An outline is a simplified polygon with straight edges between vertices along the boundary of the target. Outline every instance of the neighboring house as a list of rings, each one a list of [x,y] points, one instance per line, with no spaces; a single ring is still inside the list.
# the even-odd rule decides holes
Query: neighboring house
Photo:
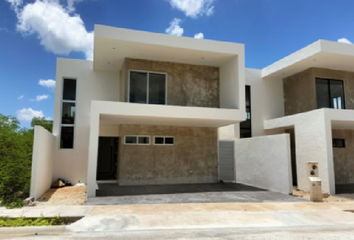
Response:
[[[63,178],[75,184],[79,182],[87,183],[88,196],[95,196],[98,182],[116,182],[120,185],[169,184],[186,183],[214,183],[219,181],[218,172],[218,127],[238,123],[244,120],[244,84],[245,78],[244,55],[244,45],[240,44],[199,39],[172,36],[96,25],[94,32],[94,61],[67,59],[58,59],[57,64],[53,135],[43,134],[35,139],[34,154],[34,161],[31,195],[36,198],[45,191],[54,179]],[[44,158],[40,152],[49,146],[38,144],[52,141],[51,151]],[[42,163],[50,159],[51,163],[49,166]],[[46,183],[40,187],[41,181]],[[37,126],[36,132],[41,132]],[[41,178],[44,173],[46,178]]]
[[[246,86],[250,86],[251,98],[250,103],[252,116],[250,122],[247,126],[251,126],[251,134],[247,133],[247,137],[253,137],[273,134],[290,133],[291,165],[292,180],[294,185],[303,190],[309,190],[307,162],[312,161],[319,161],[319,174],[321,178],[323,192],[333,194],[354,183],[354,81],[354,45],[320,40],[280,60],[261,70],[246,69]],[[241,138],[243,129],[241,123]]]
[[[309,190],[307,161],[318,161],[323,192],[334,194],[338,184],[354,184],[354,163],[352,159],[354,147],[354,111],[345,109],[354,109],[354,45],[324,41],[318,41],[261,70],[246,69],[244,65],[244,45],[232,43],[172,36],[96,25],[94,37],[94,61],[67,59],[58,59],[57,66],[53,135],[38,126],[35,130],[35,136],[32,175],[31,196],[37,198],[58,178],[68,179],[74,184],[82,182],[87,184],[89,197],[95,196],[98,182],[116,182],[119,186],[134,185],[192,183],[214,183],[220,180],[234,181],[285,193],[292,193],[292,184],[303,190]]]

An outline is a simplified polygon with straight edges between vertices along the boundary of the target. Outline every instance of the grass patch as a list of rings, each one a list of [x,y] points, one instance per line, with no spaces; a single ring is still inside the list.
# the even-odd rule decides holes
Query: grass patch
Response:
[[[48,218],[43,217],[37,218],[27,218],[23,217],[17,218],[4,218],[0,217],[0,228],[3,227],[13,227],[32,226],[46,226],[61,225],[65,225],[65,221],[61,218],[60,217]]]

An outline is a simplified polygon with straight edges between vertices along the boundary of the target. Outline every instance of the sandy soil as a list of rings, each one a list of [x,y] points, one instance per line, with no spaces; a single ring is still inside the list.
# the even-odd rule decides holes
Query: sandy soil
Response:
[[[86,203],[87,198],[86,191],[86,186],[74,186],[70,187],[66,187],[54,189],[50,189],[44,194],[36,201],[35,200],[34,205],[39,206],[45,206],[66,205],[85,205]]]
[[[339,194],[333,195],[323,194],[323,202],[350,202],[354,201],[354,194]],[[297,189],[294,189],[293,191],[293,195],[295,196],[304,198],[309,200],[310,199],[310,195],[309,192],[305,192],[301,190]]]

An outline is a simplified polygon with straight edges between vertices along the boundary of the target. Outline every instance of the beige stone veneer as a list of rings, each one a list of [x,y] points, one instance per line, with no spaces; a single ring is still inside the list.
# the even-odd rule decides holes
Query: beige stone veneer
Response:
[[[121,137],[119,152],[118,177],[120,185],[168,184],[187,183],[211,183],[217,181],[217,166],[218,162],[217,153],[217,128],[160,126],[138,125],[120,125],[120,133]],[[147,135],[151,136],[151,145],[124,145],[124,135]],[[173,136],[175,140],[174,146],[153,145],[153,136]]]

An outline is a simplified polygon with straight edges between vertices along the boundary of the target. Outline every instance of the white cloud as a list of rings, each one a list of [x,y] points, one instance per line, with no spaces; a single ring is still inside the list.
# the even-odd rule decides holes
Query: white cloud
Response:
[[[9,32],[7,28],[5,27],[0,27],[0,32]]]
[[[24,95],[21,95],[16,99],[21,100],[24,98]]]
[[[175,18],[170,22],[170,26],[164,31],[170,35],[178,36],[182,36],[184,31],[184,29],[180,27],[181,19]]]
[[[38,83],[39,85],[47,88],[54,89],[55,87],[55,80],[50,79],[46,80],[40,79]]]
[[[30,121],[35,117],[45,117],[42,111],[38,111],[34,110],[31,108],[24,108],[22,109],[17,111],[16,113],[19,120]]]
[[[36,101],[38,101],[38,102],[49,98],[49,95],[37,95],[36,97]]]
[[[74,12],[75,10],[75,9],[74,5],[78,2],[84,1],[82,0],[67,0],[67,10],[70,12]]]
[[[352,44],[352,42],[345,38],[341,38],[337,40],[339,42],[348,44]]]
[[[204,39],[204,34],[200,32],[200,33],[195,34],[194,37],[194,38],[199,39]]]
[[[93,55],[93,32],[88,32],[85,27],[84,23],[79,15],[74,13],[74,4],[78,0],[68,0],[68,8],[61,6],[59,0],[36,0],[35,2],[22,5],[22,0],[7,0],[12,6],[16,13],[18,21],[17,26],[17,30],[25,35],[35,34],[45,49],[56,54],[68,55],[72,52],[80,52],[84,53],[87,59],[92,59]]]
[[[169,0],[170,3],[172,7],[184,12],[186,16],[193,18],[196,18],[205,14],[205,15],[209,16],[213,14],[214,12],[214,5],[213,7],[214,0]]]

